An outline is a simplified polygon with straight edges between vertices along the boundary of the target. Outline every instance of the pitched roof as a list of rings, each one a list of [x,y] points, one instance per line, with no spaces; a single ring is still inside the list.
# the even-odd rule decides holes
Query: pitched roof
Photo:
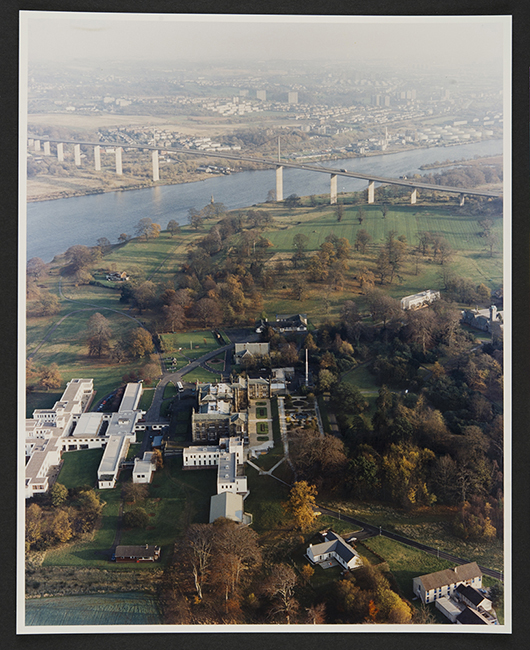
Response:
[[[353,558],[358,555],[354,549],[350,546],[338,535],[332,531],[329,531],[325,536],[325,542],[312,546],[313,556],[321,555],[325,553],[334,552],[342,558],[347,563]]]
[[[457,587],[456,591],[466,598],[470,602],[476,607],[482,603],[486,599],[485,596],[471,586],[461,584]]]
[[[464,624],[477,624],[486,625],[488,624],[486,620],[476,612],[468,607],[466,607],[462,612],[456,619],[459,623]]]
[[[445,585],[458,583],[478,577],[483,576],[476,562],[472,562],[467,564],[457,566],[453,568],[444,570],[429,574],[424,575],[419,577],[426,591]]]

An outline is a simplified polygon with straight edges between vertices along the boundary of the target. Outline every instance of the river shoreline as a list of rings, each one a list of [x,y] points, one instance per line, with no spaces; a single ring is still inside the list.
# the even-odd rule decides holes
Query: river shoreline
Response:
[[[137,183],[120,187],[110,188],[88,188],[85,190],[65,190],[52,193],[34,196],[26,199],[26,203],[37,203],[62,199],[105,194],[158,187],[181,185],[205,181],[218,175],[212,175],[182,180],[165,181]],[[428,150],[441,147],[439,145],[430,147],[419,147],[409,146],[400,148],[395,150],[379,151],[370,152],[365,154],[344,155],[344,152],[330,155],[325,155],[313,161],[304,161],[304,164],[308,164],[321,162],[325,160],[333,161],[338,160],[354,160],[379,156],[385,156],[414,151]],[[420,169],[425,170],[452,166],[456,164],[462,164],[464,160],[442,163],[436,167],[420,167]],[[232,174],[236,174],[252,170],[244,169],[239,170],[232,170]],[[263,169],[270,169],[269,165],[264,165]],[[468,161],[474,160],[474,158],[464,159]],[[299,162],[295,159],[287,162]],[[484,156],[484,158],[490,158],[493,156]],[[28,184],[32,182],[28,179]]]

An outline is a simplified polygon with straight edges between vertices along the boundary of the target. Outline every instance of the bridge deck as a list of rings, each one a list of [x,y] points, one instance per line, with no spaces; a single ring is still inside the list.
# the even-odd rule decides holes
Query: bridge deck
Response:
[[[137,149],[153,151],[163,151],[229,160],[249,162],[276,167],[287,167],[328,174],[349,177],[384,184],[390,184],[414,189],[445,192],[463,195],[483,196],[489,198],[497,198],[502,197],[502,192],[488,191],[457,187],[423,183],[408,179],[396,179],[364,174],[352,171],[343,171],[329,167],[321,167],[300,163],[295,163],[265,158],[258,158],[227,153],[219,153],[164,146],[109,143],[46,138],[35,136],[27,136],[45,142],[104,147],[120,147],[124,149]]]

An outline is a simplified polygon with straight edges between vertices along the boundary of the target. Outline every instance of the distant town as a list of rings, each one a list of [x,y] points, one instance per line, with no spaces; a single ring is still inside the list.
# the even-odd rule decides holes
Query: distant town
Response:
[[[479,626],[478,631],[505,624],[503,379],[505,312],[503,265],[505,228],[503,155],[481,148],[503,140],[505,111],[500,67],[402,65],[366,58],[353,61],[216,61],[210,64],[164,61],[46,62],[33,58],[28,67],[27,200],[34,206],[50,205],[48,230],[67,231],[54,215],[54,199],[77,197],[68,224],[80,238],[44,259],[30,255],[26,267],[26,417],[20,428],[24,443],[25,625],[169,625],[382,625]],[[205,201],[164,207],[160,195],[134,206],[141,189],[199,181],[218,184]],[[246,193],[228,208],[218,194],[242,172],[264,169],[277,169],[258,200]],[[283,164],[301,173],[312,164],[331,177],[328,191],[283,192]],[[393,161],[389,172],[357,171],[355,165],[379,157]],[[337,186],[337,176],[368,182],[359,192]],[[125,190],[111,208],[92,195]],[[407,154],[428,149],[437,153],[411,165]]]

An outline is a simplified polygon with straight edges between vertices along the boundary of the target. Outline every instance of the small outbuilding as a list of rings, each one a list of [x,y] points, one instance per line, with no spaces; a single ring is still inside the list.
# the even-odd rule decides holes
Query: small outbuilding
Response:
[[[116,547],[114,556],[116,562],[153,562],[160,559],[160,546],[146,544],[145,545],[131,546],[120,545]]]

